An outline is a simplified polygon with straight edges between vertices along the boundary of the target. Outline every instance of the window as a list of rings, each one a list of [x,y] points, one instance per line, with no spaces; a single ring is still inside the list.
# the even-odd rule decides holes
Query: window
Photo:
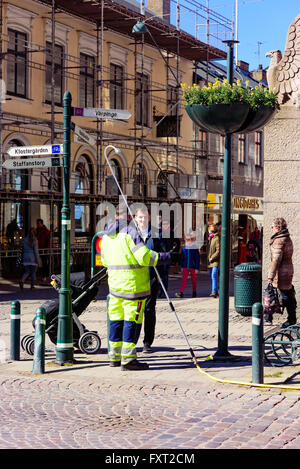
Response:
[[[119,190],[114,178],[110,173],[110,171],[108,168],[108,175],[106,178],[106,194],[109,195],[119,195]],[[110,161],[113,171],[120,186],[122,189],[122,177],[121,168],[119,162],[115,159],[111,159]]]
[[[239,134],[238,137],[238,162],[242,164],[246,164],[246,139],[245,134]]]
[[[149,126],[149,76],[141,73],[137,73],[136,90],[136,122],[138,125]]]
[[[200,129],[198,131],[198,136],[197,147],[199,151],[199,156],[207,156],[208,146],[208,134],[207,132]]]
[[[94,74],[95,66],[95,58],[91,56],[81,53],[80,56],[80,106],[83,107],[94,107],[95,103],[95,72]]]
[[[225,145],[225,136],[223,135],[219,135],[219,152],[222,159],[224,157]]]
[[[82,155],[79,160],[76,166],[75,173],[75,194],[93,194],[93,174],[92,165],[87,155]],[[91,219],[91,207],[86,204],[75,204],[75,231],[79,236],[90,231]]]
[[[55,45],[54,52],[54,103],[61,106],[63,102],[63,47],[59,45]],[[45,97],[46,103],[51,103],[51,94],[52,72],[52,45],[50,42],[46,42],[46,49],[47,47],[46,56],[46,95]]]
[[[8,44],[7,67],[7,93],[13,95],[21,97],[26,97],[27,93],[27,56],[26,49],[27,35],[24,33],[10,29],[8,29]]]
[[[255,156],[254,154],[255,160],[255,165],[258,166],[262,166],[262,132],[255,132]]]
[[[110,109],[124,109],[124,69],[122,66],[111,63],[110,66]]]
[[[140,161],[139,163],[137,163],[134,169],[133,176],[133,195],[136,196],[147,196],[147,174],[146,170],[144,166]]]
[[[171,110],[168,115],[175,116],[176,116],[178,111],[179,111],[179,103],[177,106],[173,106],[177,103],[178,99],[178,91],[177,87],[169,85],[167,91],[167,103],[168,109],[172,109]]]

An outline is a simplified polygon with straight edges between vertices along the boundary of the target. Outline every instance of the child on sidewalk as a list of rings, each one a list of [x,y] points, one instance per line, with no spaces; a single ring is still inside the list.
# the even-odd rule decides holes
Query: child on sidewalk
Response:
[[[183,298],[186,284],[189,274],[191,275],[193,291],[192,297],[196,297],[197,293],[196,274],[198,273],[200,264],[200,254],[195,242],[196,240],[196,235],[193,231],[191,234],[185,237],[185,246],[183,246],[181,256],[181,260],[182,278],[181,282],[180,293],[176,293],[175,296],[179,298]]]

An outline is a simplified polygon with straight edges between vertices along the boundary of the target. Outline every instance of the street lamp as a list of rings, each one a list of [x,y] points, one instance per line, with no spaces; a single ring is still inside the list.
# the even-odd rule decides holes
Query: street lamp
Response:
[[[64,135],[63,146],[63,204],[61,214],[61,287],[59,291],[59,306],[58,323],[56,353],[56,358],[55,362],[61,365],[73,363],[73,355],[74,351],[73,342],[73,327],[71,299],[70,280],[70,232],[71,228],[70,209],[70,164],[71,142],[71,123],[72,109],[71,105],[72,97],[70,92],[66,91],[64,95],[64,122],[63,131]]]
[[[133,27],[132,29],[132,33],[137,34],[142,34],[147,33],[149,32],[147,27],[143,21],[139,20]]]
[[[228,349],[228,334],[229,312],[229,282],[230,264],[231,242],[231,146],[232,134],[228,132],[225,136],[224,167],[223,180],[223,199],[222,206],[220,260],[219,305],[218,349],[214,355],[214,359],[220,360],[233,358]],[[232,40],[222,41],[227,44],[228,48],[227,61],[227,80],[231,86],[233,82],[233,47],[238,41]]]

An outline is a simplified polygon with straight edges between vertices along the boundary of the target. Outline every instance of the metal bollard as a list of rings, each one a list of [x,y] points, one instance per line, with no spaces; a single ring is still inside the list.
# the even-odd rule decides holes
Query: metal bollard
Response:
[[[20,309],[20,301],[16,300],[12,302],[11,309],[11,324],[10,347],[10,359],[16,361],[20,360],[20,322],[21,318]]]
[[[253,304],[252,309],[252,383],[263,384],[264,380],[264,367],[263,363],[264,357],[263,327],[263,307],[261,303],[258,302]]]
[[[35,325],[34,348],[34,354],[33,367],[32,374],[43,374],[45,371],[45,332],[46,316],[44,307],[39,307],[36,312]]]

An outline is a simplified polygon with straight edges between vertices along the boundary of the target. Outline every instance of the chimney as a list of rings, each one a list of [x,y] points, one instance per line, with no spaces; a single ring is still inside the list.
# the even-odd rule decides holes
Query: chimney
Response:
[[[240,69],[241,70],[247,72],[249,72],[249,63],[245,62],[241,60],[238,60],[238,66]]]
[[[266,72],[266,70],[264,70],[261,64],[258,67],[258,69],[251,72],[251,76],[257,81],[267,81]]]
[[[170,24],[170,0],[147,0],[147,9],[151,11],[156,15],[164,20],[169,24]]]

